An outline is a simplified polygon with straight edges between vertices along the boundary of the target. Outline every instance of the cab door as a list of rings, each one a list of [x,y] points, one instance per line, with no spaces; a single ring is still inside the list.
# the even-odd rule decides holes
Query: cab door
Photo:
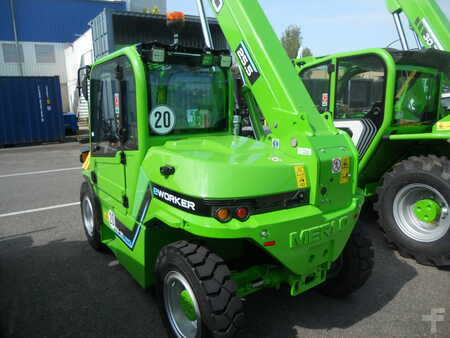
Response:
[[[95,66],[91,74],[90,108],[91,108],[91,148],[93,176],[93,180],[100,193],[106,195],[109,203],[123,213],[125,213],[126,206],[126,190],[123,146],[121,140],[121,121],[123,118],[122,114],[121,103],[120,68],[120,57]]]

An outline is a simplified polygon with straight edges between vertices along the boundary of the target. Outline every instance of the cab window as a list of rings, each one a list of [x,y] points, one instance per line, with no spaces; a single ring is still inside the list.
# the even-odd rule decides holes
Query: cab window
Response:
[[[439,102],[439,80],[437,75],[412,71],[399,71],[397,74],[395,106],[394,124],[401,125],[407,125],[425,123],[435,121],[437,116],[437,109]]]
[[[90,100],[91,116],[91,140],[93,144],[92,155],[99,156],[114,156],[117,151],[122,150],[132,150],[137,149],[137,126],[136,117],[135,86],[134,76],[131,64],[125,56],[95,66],[91,73],[90,90],[91,102]]]
[[[227,80],[225,71],[219,67],[213,66],[209,67],[179,64],[163,65],[149,70],[149,78],[150,132],[153,135],[180,134],[187,134],[226,131],[228,127],[228,106]]]
[[[351,119],[370,118],[376,125],[380,125],[383,119],[384,107],[384,96],[386,76],[386,72],[384,62],[377,55],[365,55],[363,56],[340,59],[338,62],[335,113],[335,119]]]
[[[326,63],[311,67],[302,71],[300,76],[313,101],[317,108],[320,113],[328,112],[330,107],[329,108],[330,78],[329,67],[330,63]]]

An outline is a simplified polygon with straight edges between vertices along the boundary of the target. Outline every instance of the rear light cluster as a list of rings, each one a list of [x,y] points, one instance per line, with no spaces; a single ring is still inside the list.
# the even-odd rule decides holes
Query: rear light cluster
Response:
[[[232,208],[222,207],[215,209],[214,215],[217,220],[223,223],[229,222],[233,217],[243,222],[249,219],[249,212],[248,208],[244,207]]]

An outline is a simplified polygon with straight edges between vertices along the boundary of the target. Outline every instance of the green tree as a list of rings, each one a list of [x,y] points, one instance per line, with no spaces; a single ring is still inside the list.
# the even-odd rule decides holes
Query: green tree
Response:
[[[300,27],[296,25],[289,25],[285,30],[282,35],[281,40],[282,44],[286,51],[290,59],[296,58],[298,54],[298,52],[301,46],[303,38],[302,39],[301,31]]]
[[[288,55],[291,59],[297,58],[300,48],[302,47],[303,39],[300,26],[296,25],[289,25],[285,30],[282,35],[281,40],[282,44],[286,51]],[[311,50],[307,47],[304,47],[302,54],[302,57],[311,56],[313,55]]]
[[[313,54],[310,48],[306,47],[304,49],[303,48],[302,57],[313,56]]]

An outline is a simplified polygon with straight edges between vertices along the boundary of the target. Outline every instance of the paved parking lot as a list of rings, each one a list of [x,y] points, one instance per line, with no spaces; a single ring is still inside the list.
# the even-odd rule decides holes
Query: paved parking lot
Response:
[[[81,179],[78,158],[80,145],[73,143],[31,147],[0,149],[0,336],[15,337],[166,337],[152,294],[141,289],[111,255],[94,252],[85,241],[78,204]],[[375,244],[376,264],[372,278],[362,289],[346,300],[331,300],[311,291],[294,298],[283,293],[270,290],[248,297],[245,304],[248,317],[248,337],[282,337],[325,336],[359,337],[378,336],[450,336],[450,271],[421,266],[411,260],[403,259],[386,247],[374,220],[367,216],[364,222]],[[431,322],[423,318],[433,312],[445,312],[435,317],[445,319],[436,323],[437,333],[433,334]]]

